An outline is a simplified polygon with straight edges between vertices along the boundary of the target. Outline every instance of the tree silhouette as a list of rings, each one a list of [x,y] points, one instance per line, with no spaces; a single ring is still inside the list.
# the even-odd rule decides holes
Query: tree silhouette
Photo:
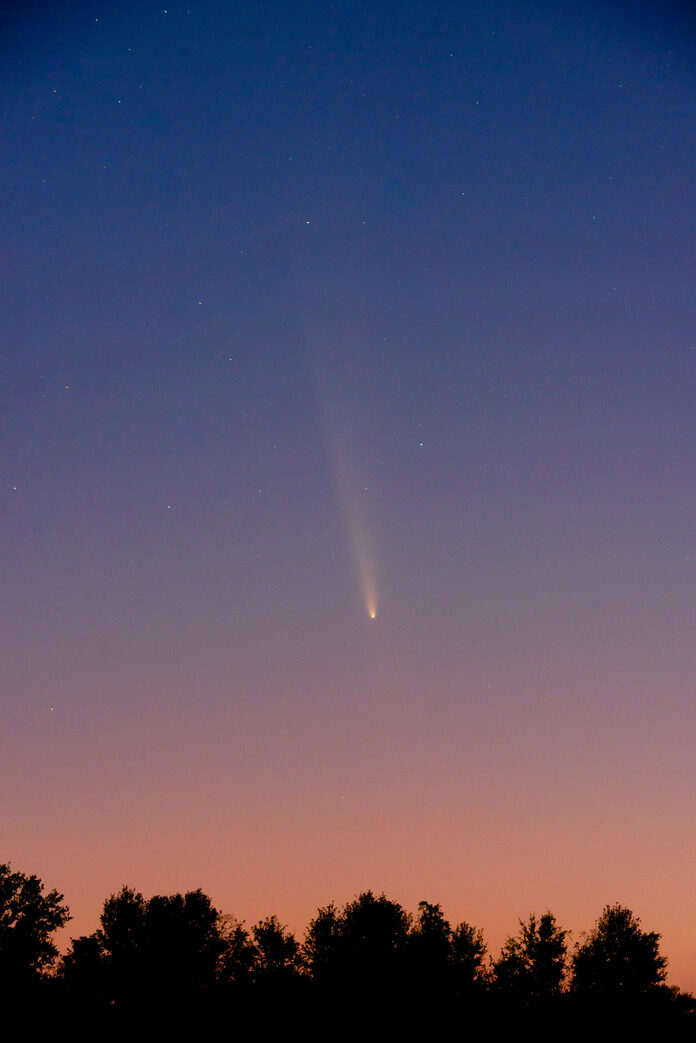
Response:
[[[417,916],[409,936],[408,953],[408,973],[414,988],[431,1002],[437,1002],[442,996],[451,994],[453,985],[452,930],[450,923],[445,919],[440,905],[420,901]]]
[[[254,972],[256,981],[268,986],[288,985],[297,975],[299,967],[299,944],[291,933],[278,921],[277,917],[274,915],[256,924],[252,929],[252,934],[256,952]]]
[[[106,1004],[122,1010],[189,1006],[215,987],[225,944],[220,918],[210,899],[201,890],[167,896],[155,896],[146,901],[141,894],[125,887],[105,901],[99,930],[92,935],[76,939],[63,962],[63,978],[69,991],[76,996],[85,995],[91,987],[97,989]]]
[[[52,939],[54,932],[64,926],[70,918],[68,907],[63,904],[63,896],[54,890],[44,895],[44,886],[37,876],[27,876],[20,872],[12,872],[10,864],[0,864],[0,987],[10,999],[16,999],[27,990],[38,984],[55,961],[58,951]]]
[[[372,1002],[386,1003],[404,983],[411,917],[399,904],[391,901],[383,894],[377,897],[369,891],[362,893],[338,912],[333,904],[320,910],[309,926],[303,952],[307,967],[315,981],[322,987],[325,993],[350,995],[361,1002],[369,997]]]
[[[455,1034],[491,1031],[495,1036],[522,1028],[543,1034],[549,1024],[558,1032],[593,1031],[599,1023],[610,1033],[657,1031],[670,1037],[696,1024],[696,999],[665,984],[666,960],[659,952],[659,934],[643,931],[632,911],[619,905],[606,906],[594,928],[574,950],[571,988],[566,989],[567,935],[550,912],[519,921],[518,935],[508,938],[490,971],[486,965],[486,946],[481,931],[465,922],[452,927],[439,904],[421,901],[415,918],[386,896],[364,891],[339,910],[334,903],[320,909],[309,925],[302,947],[275,915],[259,921],[250,930],[233,918],[220,915],[202,890],[149,898],[127,887],[105,900],[98,931],[74,940],[56,975],[48,975],[57,954],[51,935],[70,918],[57,890],[44,895],[41,882],[0,864],[0,985],[6,1000],[33,1001],[32,1011],[54,1017],[61,1010],[93,1027],[123,1031],[135,1026],[151,1034],[216,1034],[233,1023],[239,1036],[257,1032],[260,1016],[267,1035],[285,1032],[289,1016],[328,1025],[340,1010],[344,1030],[359,1034],[447,1038]],[[30,994],[31,983],[42,988]]]
[[[391,901],[383,894],[376,897],[369,891],[361,894],[344,908],[339,936],[342,971],[349,987],[357,992],[386,1000],[398,990],[404,968],[408,934],[412,918],[398,903]]]
[[[145,951],[150,991],[169,1001],[209,991],[214,987],[219,959],[223,948],[218,912],[213,906],[210,898],[199,889],[192,892],[167,896],[154,896],[147,902],[145,920]]]
[[[319,909],[316,916],[308,925],[302,951],[302,959],[314,983],[325,990],[336,986],[340,975],[340,939],[343,922],[343,915],[337,909],[333,902],[327,906]]]
[[[101,927],[96,934],[103,961],[109,999],[118,1006],[136,1004],[143,1001],[147,993],[146,966],[146,902],[142,895],[124,886],[121,891],[106,898],[100,919]]]
[[[410,932],[408,950],[409,977],[414,988],[431,1002],[438,1002],[446,997],[473,998],[474,994],[480,992],[486,980],[484,969],[486,947],[481,931],[466,923],[461,923],[453,929],[444,916],[440,905],[421,901],[416,919]]]
[[[527,921],[520,920],[520,930],[517,936],[508,938],[502,950],[500,959],[494,964],[495,985],[511,998],[524,1002],[536,1002],[549,999],[560,994],[564,982],[567,954],[566,937],[569,932],[559,928],[552,913],[547,912],[538,919],[533,913]]]
[[[60,978],[70,1000],[84,1011],[92,1015],[97,1009],[107,1007],[109,1000],[109,992],[104,954],[98,933],[73,939],[69,950],[62,959],[60,969]]]
[[[254,983],[258,961],[258,955],[256,947],[244,925],[231,916],[221,916],[220,921],[220,929],[222,944],[222,949],[218,962],[218,979],[222,984],[233,987],[238,993],[249,988]]]
[[[453,967],[453,983],[457,995],[470,998],[475,992],[479,992],[489,984],[485,961],[487,950],[482,931],[463,921],[452,930],[451,943],[451,956]]]
[[[583,944],[578,946],[573,958],[572,989],[579,993],[590,993],[607,998],[635,996],[654,990],[663,983],[666,975],[666,958],[659,953],[660,934],[642,931],[639,919],[627,908],[616,904],[611,906],[607,905]]]

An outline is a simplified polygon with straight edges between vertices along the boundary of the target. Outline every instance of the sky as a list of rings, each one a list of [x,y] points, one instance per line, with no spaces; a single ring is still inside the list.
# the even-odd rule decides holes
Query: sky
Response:
[[[441,903],[448,918],[482,926],[493,955],[528,913],[551,910],[577,941],[609,903],[621,902],[661,935],[672,984],[696,990],[696,700],[696,338],[694,302],[696,19],[688,4],[488,0],[449,2],[87,2],[57,0],[0,6],[1,110],[0,483],[0,830],[2,858],[62,892],[74,916],[64,938],[95,930],[104,899],[126,884],[148,895],[203,888],[218,908],[250,923],[274,913],[300,935],[318,907],[372,888],[414,910],[421,899]]]

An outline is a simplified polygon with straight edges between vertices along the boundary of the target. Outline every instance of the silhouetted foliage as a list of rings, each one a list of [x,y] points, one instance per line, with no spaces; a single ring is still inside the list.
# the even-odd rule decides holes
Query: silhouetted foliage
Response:
[[[308,927],[303,949],[305,967],[323,1002],[351,1012],[357,1031],[361,1018],[369,1018],[374,1032],[377,1017],[386,1031],[395,1032],[397,1018],[402,1029],[414,1030],[414,1018],[423,1030],[432,1031],[454,1022],[454,1002],[466,997],[470,1003],[482,994],[485,984],[484,963],[486,948],[480,931],[464,923],[453,929],[439,905],[421,901],[415,921],[402,907],[385,896],[364,891],[340,911],[334,903],[320,909]]]
[[[220,930],[223,947],[218,963],[218,979],[222,984],[233,987],[238,991],[247,989],[256,981],[257,957],[257,949],[244,925],[232,917],[222,916],[220,922]]]
[[[453,991],[454,967],[452,959],[452,929],[450,923],[445,919],[440,905],[421,901],[419,904],[417,917],[410,934],[408,952],[408,972],[413,986],[422,997],[426,997],[431,1001]]]
[[[397,990],[406,969],[406,954],[412,918],[401,906],[382,895],[376,897],[369,891],[360,894],[339,913],[333,904],[320,910],[309,926],[303,952],[307,968],[324,990],[346,992],[362,1001],[368,997],[373,1001],[387,1002]]]
[[[345,906],[342,917],[339,938],[339,949],[342,973],[349,987],[362,993],[385,998],[396,989],[404,966],[404,959],[411,917],[398,903],[390,901],[384,894],[376,897],[369,891],[359,895],[356,899]]]
[[[617,904],[607,906],[582,945],[578,946],[573,958],[572,989],[577,992],[592,993],[599,996],[612,997],[641,994],[657,988],[665,980],[667,960],[659,952],[659,933],[641,931],[640,921],[629,909]]]
[[[552,998],[561,992],[566,971],[567,950],[566,939],[568,932],[558,926],[552,913],[547,912],[538,919],[533,913],[527,921],[520,921],[520,930],[517,936],[508,938],[504,946],[499,959],[494,965],[495,985],[511,998],[524,1002],[536,1002]]]
[[[486,986],[487,982],[484,963],[486,948],[482,932],[466,923],[462,923],[453,929],[444,916],[440,905],[420,901],[418,914],[409,936],[409,976],[413,986],[425,1002],[439,1002],[446,996],[466,997],[470,1000]]]
[[[70,919],[68,907],[63,904],[63,896],[54,889],[44,895],[44,886],[38,877],[12,871],[10,863],[0,864],[0,987],[7,996],[15,999],[26,990],[36,986],[52,967],[58,953],[52,935]]]
[[[95,934],[75,940],[63,963],[63,976],[67,986],[74,995],[84,995],[92,983],[106,1004],[120,1009],[173,1006],[186,1006],[216,985],[220,963],[225,946],[219,915],[208,897],[199,890],[182,895],[156,896],[147,901],[140,894],[126,887],[106,900],[101,917],[101,927]]]
[[[487,949],[482,931],[462,921],[452,932],[451,941],[452,960],[454,971],[454,984],[456,993],[461,996],[469,997],[475,992],[488,986],[489,978],[485,964]]]
[[[6,1001],[15,1000],[47,1017],[46,1030],[60,1011],[99,1035],[128,1032],[135,1026],[146,1035],[212,1035],[233,1025],[239,1037],[257,1032],[260,1024],[267,1036],[283,1033],[293,1017],[320,1035],[339,1011],[344,1031],[366,1037],[420,1034],[427,1038],[465,1037],[487,1031],[495,1037],[519,1030],[538,1038],[601,1030],[604,1039],[649,1030],[669,1039],[696,1028],[696,998],[664,983],[667,962],[659,951],[659,934],[643,931],[635,914],[620,905],[607,906],[573,957],[571,987],[566,989],[567,935],[550,912],[521,921],[518,935],[508,938],[497,961],[488,969],[482,931],[464,922],[453,928],[438,904],[420,901],[415,918],[383,894],[363,892],[340,909],[333,903],[316,911],[302,946],[274,915],[248,929],[236,919],[221,915],[201,890],[148,899],[126,886],[105,900],[99,927],[93,934],[74,939],[55,976],[50,974],[56,955],[52,934],[70,918],[58,891],[44,895],[40,880],[0,868],[0,986]]]
[[[335,986],[340,976],[340,938],[342,926],[342,915],[333,903],[327,906],[319,909],[316,916],[308,926],[302,950],[303,961],[315,983],[324,988]]]
[[[100,936],[96,933],[73,939],[70,949],[63,958],[60,970],[61,979],[69,997],[84,1008],[89,1008],[90,1012],[108,1003],[108,990],[106,966]]]
[[[152,991],[171,998],[212,989],[215,984],[218,964],[223,948],[218,912],[212,905],[210,898],[199,889],[182,895],[156,896],[150,899],[146,908],[146,934],[145,939],[147,966]]]
[[[255,951],[255,980],[265,985],[286,985],[295,978],[299,970],[299,944],[291,933],[281,924],[274,915],[254,925],[252,929]]]

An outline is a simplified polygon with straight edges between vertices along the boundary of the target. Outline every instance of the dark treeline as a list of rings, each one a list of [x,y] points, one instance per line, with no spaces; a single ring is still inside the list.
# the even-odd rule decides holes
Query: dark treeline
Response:
[[[217,911],[203,891],[146,898],[127,887],[106,899],[96,932],[73,940],[66,955],[59,957],[54,934],[71,919],[62,895],[6,865],[0,865],[0,987],[5,1011],[16,1006],[25,1020],[60,1019],[103,1036],[111,1030],[138,1035],[168,1026],[188,1031],[225,1028],[227,1036],[252,1032],[261,1037],[295,1029],[312,1038],[355,1031],[363,1038],[416,1030],[433,1036],[445,1031],[463,1040],[474,1032],[525,1028],[541,1037],[573,1033],[579,1028],[602,1036],[624,1030],[671,1032],[671,1038],[690,1037],[696,1028],[695,997],[665,984],[666,960],[659,950],[660,935],[642,930],[639,919],[621,904],[606,906],[592,929],[571,947],[568,934],[549,911],[521,921],[496,958],[488,953],[482,930],[465,922],[452,926],[437,903],[421,902],[414,917],[387,896],[364,892],[341,908],[332,904],[317,911],[301,943],[273,915],[251,927]]]

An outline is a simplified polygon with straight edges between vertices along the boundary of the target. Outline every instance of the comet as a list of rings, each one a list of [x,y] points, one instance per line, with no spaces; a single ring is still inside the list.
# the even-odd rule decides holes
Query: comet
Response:
[[[358,481],[355,467],[351,463],[345,437],[339,437],[339,429],[336,416],[331,414],[325,398],[325,417],[331,461],[342,514],[356,572],[359,591],[369,620],[376,620],[378,603],[376,575],[373,545],[368,524],[366,496],[364,484]]]
[[[356,440],[348,437],[348,431],[355,426],[355,411],[352,402],[349,414],[341,410],[342,388],[340,392],[336,365],[331,363],[332,351],[321,334],[308,334],[308,341],[313,347],[313,368],[317,395],[328,445],[328,453],[334,475],[336,488],[357,578],[357,584],[366,613],[370,620],[376,620],[378,603],[374,552],[368,520],[367,486],[357,478],[363,469],[357,462],[358,453]]]
[[[356,571],[358,586],[368,618],[375,621],[377,614],[377,588],[372,547],[367,528],[365,506],[356,492],[357,483],[350,481],[348,468],[344,458],[336,465],[336,472],[339,477],[338,484],[343,507],[343,514]]]

